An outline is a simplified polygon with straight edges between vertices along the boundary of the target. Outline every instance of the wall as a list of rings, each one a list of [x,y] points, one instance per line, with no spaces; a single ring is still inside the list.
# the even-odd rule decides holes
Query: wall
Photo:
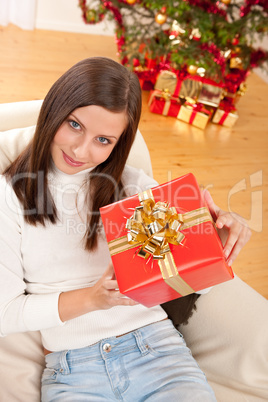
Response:
[[[78,5],[78,0],[37,0],[36,21],[36,28],[40,29],[62,31],[83,33],[87,33],[107,35],[114,35],[114,23],[110,21],[104,21],[100,23],[92,25],[88,24],[85,24],[82,18],[82,12]]]
[[[253,70],[255,73],[259,75],[262,79],[268,83],[268,71],[264,71],[264,69],[257,68]],[[262,40],[264,41],[259,41],[254,44],[254,47],[259,48],[259,47],[268,51],[268,36],[267,36]]]

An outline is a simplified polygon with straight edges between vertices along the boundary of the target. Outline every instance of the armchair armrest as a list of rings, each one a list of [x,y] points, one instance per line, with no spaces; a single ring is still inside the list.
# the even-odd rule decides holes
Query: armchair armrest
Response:
[[[41,100],[35,100],[31,101],[18,102],[1,104],[0,105],[0,131],[5,131],[17,128],[22,128],[35,125],[37,120],[38,115],[43,101]]]

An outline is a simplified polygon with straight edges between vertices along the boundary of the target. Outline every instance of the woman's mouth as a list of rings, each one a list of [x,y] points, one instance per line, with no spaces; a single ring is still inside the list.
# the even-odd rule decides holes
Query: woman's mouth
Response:
[[[63,155],[63,157],[66,163],[71,166],[74,167],[80,167],[84,165],[86,163],[79,162],[74,160],[70,157],[63,152],[65,151],[62,151]]]

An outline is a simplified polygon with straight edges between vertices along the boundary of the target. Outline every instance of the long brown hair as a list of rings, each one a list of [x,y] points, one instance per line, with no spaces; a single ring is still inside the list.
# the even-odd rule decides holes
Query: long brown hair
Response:
[[[31,142],[22,153],[4,172],[5,176],[10,180],[16,194],[23,206],[25,221],[33,225],[40,223],[44,226],[46,222],[57,223],[57,213],[55,205],[47,184],[47,175],[51,162],[51,144],[55,135],[60,127],[74,110],[81,107],[92,105],[96,105],[116,113],[126,111],[128,122],[127,126],[113,150],[108,159],[96,167],[89,173],[91,192],[88,201],[91,212],[88,216],[87,232],[85,236],[85,248],[92,251],[97,245],[97,230],[100,218],[99,208],[117,200],[123,189],[121,176],[137,130],[141,112],[141,91],[139,82],[136,76],[120,64],[110,59],[102,57],[93,57],[81,61],[72,67],[55,82],[45,98],[40,111],[34,136]],[[39,174],[43,175],[42,186],[37,178]]]

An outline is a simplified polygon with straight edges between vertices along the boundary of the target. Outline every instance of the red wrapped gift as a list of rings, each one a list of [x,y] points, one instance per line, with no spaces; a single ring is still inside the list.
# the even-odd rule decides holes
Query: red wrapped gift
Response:
[[[171,96],[169,92],[165,91],[153,90],[155,91],[151,91],[148,106],[149,104],[150,111],[153,113],[162,114],[160,115],[168,116],[177,117],[181,106],[179,99]]]
[[[188,174],[165,184],[107,206],[100,209],[102,219],[120,292],[148,307],[154,306],[220,283],[232,279],[233,275],[232,269],[228,266],[223,255],[222,246],[209,212],[206,206],[196,180],[192,174]]]

